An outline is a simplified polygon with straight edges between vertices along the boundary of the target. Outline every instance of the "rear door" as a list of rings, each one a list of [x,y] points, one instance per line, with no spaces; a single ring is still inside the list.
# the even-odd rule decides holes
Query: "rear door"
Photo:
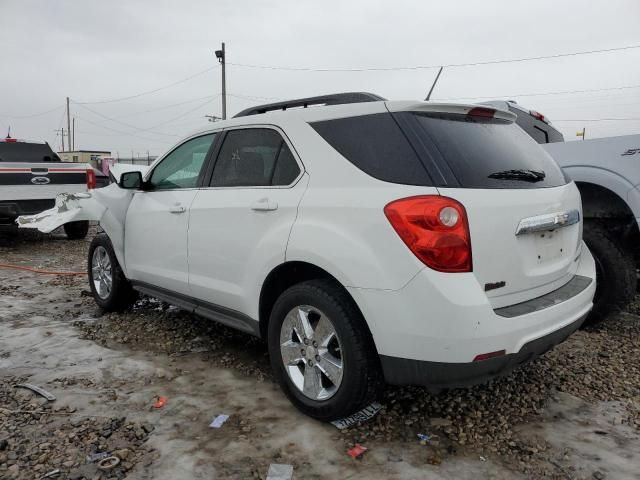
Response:
[[[228,129],[222,142],[208,186],[199,191],[192,205],[188,239],[190,288],[195,297],[210,303],[251,315],[255,297],[254,292],[271,269],[284,261],[287,240],[297,213],[297,208],[306,187],[307,178],[292,146],[281,130],[271,127]]]
[[[216,134],[212,133],[189,139],[180,145],[164,157],[153,169],[148,177],[148,189],[135,193],[127,212],[125,227],[125,261],[129,278],[185,295],[189,295],[187,251],[187,233],[189,222],[189,209],[195,197],[205,161]]]
[[[549,155],[515,124],[508,121],[491,118],[421,112],[394,114],[411,139],[421,159],[428,165],[437,167],[443,176],[438,187],[439,194],[461,201],[467,211],[472,243],[473,271],[495,308],[528,300],[558,288],[572,277],[577,267],[581,237],[581,203],[578,191],[573,183],[568,183],[561,170]]]

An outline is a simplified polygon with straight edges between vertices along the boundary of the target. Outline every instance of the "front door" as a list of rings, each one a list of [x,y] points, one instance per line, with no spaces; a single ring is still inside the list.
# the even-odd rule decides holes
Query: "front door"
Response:
[[[129,278],[189,296],[187,250],[187,233],[189,222],[189,209],[197,193],[198,180],[202,172],[206,157],[215,137],[213,133],[189,139],[166,155],[153,169],[147,180],[144,191],[136,192],[127,212],[125,228],[125,260]]]

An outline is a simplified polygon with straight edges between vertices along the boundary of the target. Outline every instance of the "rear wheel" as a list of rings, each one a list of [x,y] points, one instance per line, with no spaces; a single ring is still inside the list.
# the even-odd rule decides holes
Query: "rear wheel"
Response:
[[[381,379],[379,363],[371,337],[360,313],[347,293],[332,281],[315,280],[301,283],[290,288],[281,295],[274,306],[269,323],[268,340],[272,369],[284,392],[296,407],[309,416],[322,420],[332,420],[350,415],[375,399],[381,386]]]
[[[75,222],[71,222],[63,225],[63,227],[68,239],[74,240],[77,239],[82,239],[86,237],[88,232],[89,226],[89,221],[77,221]]]
[[[119,265],[109,238],[106,234],[98,234],[92,241],[89,249],[88,260],[88,272],[90,287],[96,303],[106,311],[121,311],[127,309],[135,302],[137,295],[130,283],[126,278]]]
[[[584,226],[584,240],[594,257],[596,268],[596,275],[597,285],[594,300],[594,308],[587,319],[587,323],[593,324],[603,320],[610,314],[622,310],[633,298],[636,292],[637,284],[637,277],[634,259],[618,241],[614,236],[610,235],[602,224],[594,222],[586,222]]]

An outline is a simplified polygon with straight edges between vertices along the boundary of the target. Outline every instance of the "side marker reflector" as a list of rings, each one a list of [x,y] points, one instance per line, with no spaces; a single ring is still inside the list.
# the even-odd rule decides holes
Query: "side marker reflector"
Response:
[[[497,357],[503,356],[506,354],[506,350],[501,350],[499,351],[491,352],[477,355],[474,359],[473,361],[476,362],[485,360]]]

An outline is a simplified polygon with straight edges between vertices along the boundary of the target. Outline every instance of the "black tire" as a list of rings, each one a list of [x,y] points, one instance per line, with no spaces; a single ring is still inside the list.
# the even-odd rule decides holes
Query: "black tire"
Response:
[[[137,298],[137,294],[130,284],[119,265],[110,240],[106,234],[102,233],[94,237],[90,245],[88,255],[88,275],[90,288],[96,303],[103,309],[110,312],[126,310],[131,307]],[[105,250],[110,262],[110,268],[112,283],[110,291],[106,296],[101,296],[98,292],[94,280],[94,272],[92,265],[94,253],[100,247]]]
[[[345,417],[359,410],[376,399],[383,385],[379,359],[369,331],[361,314],[345,290],[334,282],[327,280],[311,280],[292,286],[280,295],[274,306],[270,318],[268,332],[268,343],[271,362],[274,375],[289,399],[300,411],[318,420],[327,421]],[[331,398],[324,400],[313,400],[304,395],[294,384],[285,369],[280,350],[280,332],[286,316],[293,309],[302,305],[310,306],[322,312],[330,319],[341,345],[340,353],[343,364],[342,382]]]
[[[621,311],[634,297],[637,287],[637,277],[635,263],[633,257],[602,224],[595,222],[585,222],[584,229],[584,240],[591,252],[595,260],[597,285],[594,300],[594,306],[585,323],[594,324],[606,319],[608,315]]]
[[[73,240],[82,239],[86,237],[88,233],[89,225],[89,221],[77,221],[75,222],[71,222],[63,225],[63,227],[68,239]]]

